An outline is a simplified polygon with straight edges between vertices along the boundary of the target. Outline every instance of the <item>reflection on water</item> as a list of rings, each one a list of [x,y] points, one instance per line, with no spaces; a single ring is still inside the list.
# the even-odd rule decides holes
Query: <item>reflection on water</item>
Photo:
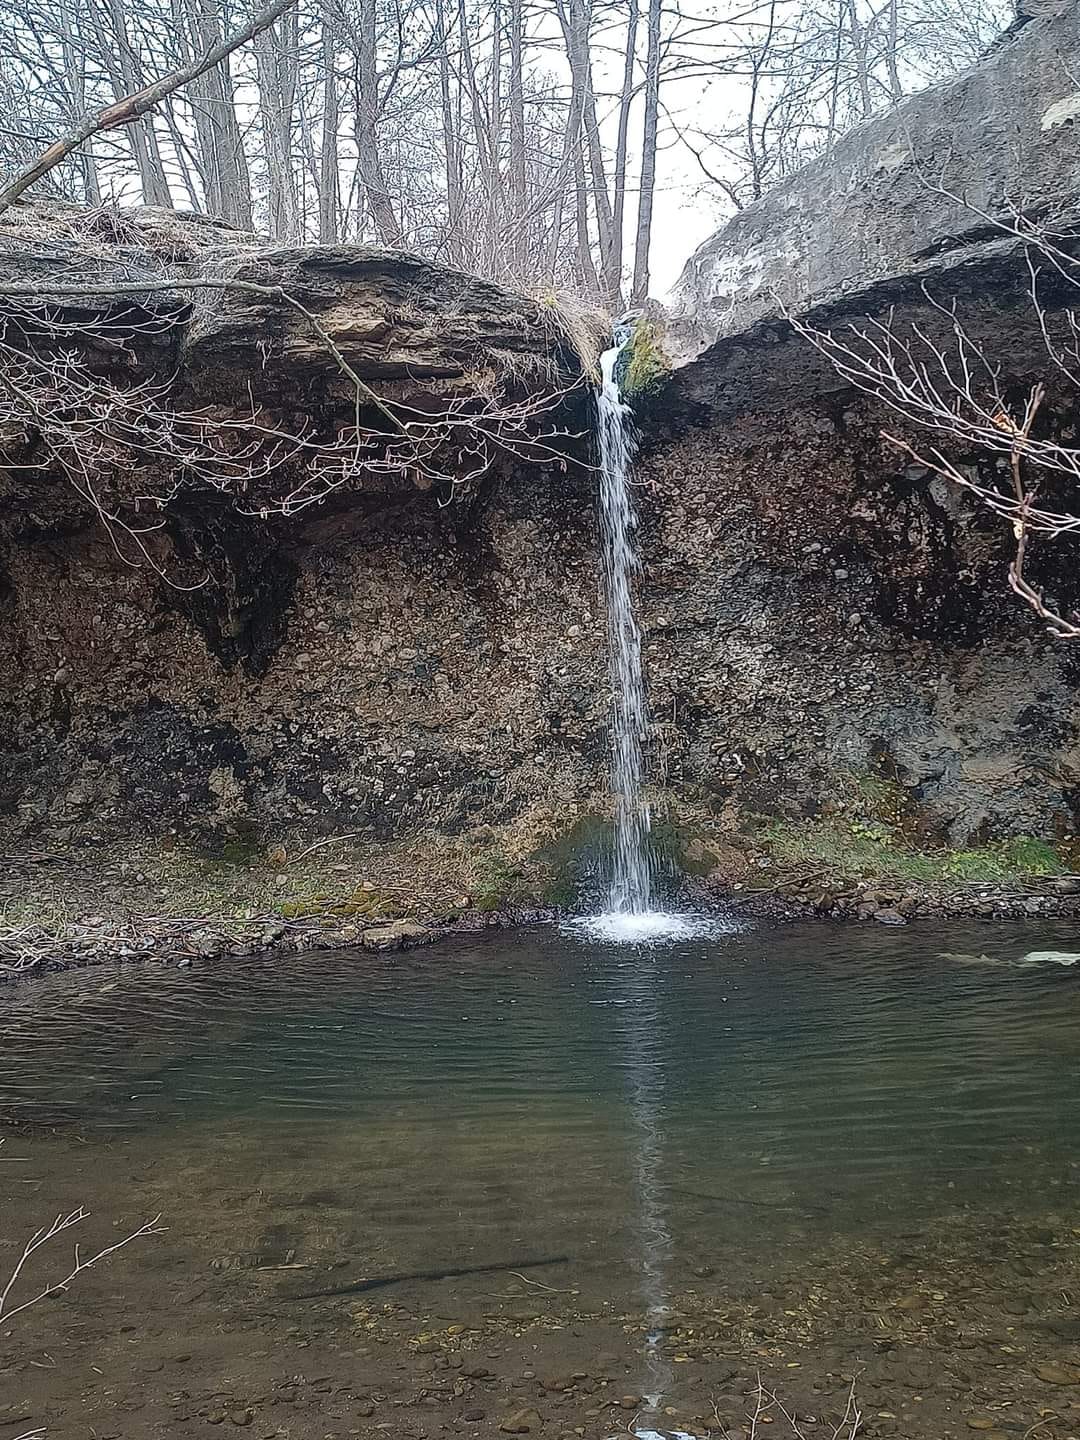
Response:
[[[619,1027],[625,1055],[627,1103],[632,1124],[633,1185],[637,1215],[637,1240],[646,1326],[644,1395],[653,1409],[660,1406],[670,1378],[670,1368],[660,1346],[671,1308],[667,1300],[672,1239],[668,1229],[662,1192],[665,1083],[663,1044],[665,1033],[657,975],[658,960],[654,951],[621,966],[615,977],[620,999],[628,1002]]]
[[[117,1345],[113,1373],[124,1376],[135,1343],[114,1333],[117,1298],[168,1367],[183,1350],[210,1399],[192,1411],[201,1424],[239,1362],[220,1358],[229,1335],[267,1367],[252,1395],[270,1395],[283,1335],[329,1351],[325,1364],[366,1366],[363,1403],[392,1405],[392,1384],[378,1368],[380,1334],[420,1367],[440,1327],[484,1359],[414,1381],[418,1407],[435,1395],[457,1417],[495,1386],[569,1422],[596,1408],[595,1434],[612,1434],[604,1386],[644,1412],[639,1427],[676,1432],[696,1399],[705,1411],[762,1364],[842,1377],[855,1367],[887,1416],[902,1351],[911,1386],[931,1394],[936,1374],[968,1373],[955,1393],[974,1393],[973,1360],[953,1361],[950,1325],[1001,1338],[1008,1326],[1010,1354],[1050,1356],[1070,1315],[1079,1123],[1080,988],[1068,967],[968,966],[940,959],[941,951],[1005,959],[1075,948],[1069,926],[927,932],[812,929],[724,935],[635,952],[545,930],[403,957],[321,956],[175,971],[136,966],[59,975],[8,988],[0,1034],[0,1119],[9,1126],[0,1183],[7,1245],[61,1208],[80,1203],[117,1225],[164,1211],[170,1235],[88,1282],[89,1309],[79,1313],[57,1385],[86,1413],[79,1344]],[[935,1422],[875,1420],[876,1433],[941,1437]],[[300,1302],[300,1295],[352,1287],[348,1299]]]

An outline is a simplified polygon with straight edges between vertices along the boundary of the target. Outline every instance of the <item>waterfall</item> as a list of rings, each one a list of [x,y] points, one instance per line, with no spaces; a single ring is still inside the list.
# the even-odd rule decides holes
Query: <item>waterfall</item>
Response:
[[[625,322],[616,328],[613,346],[601,356],[602,383],[597,396],[597,423],[600,465],[600,517],[603,586],[607,612],[612,696],[611,781],[614,809],[613,863],[605,912],[569,921],[571,927],[592,938],[607,941],[649,943],[691,938],[733,928],[711,916],[667,913],[655,907],[655,874],[650,841],[651,819],[646,793],[647,717],[640,632],[634,604],[634,582],[640,564],[635,541],[636,517],[631,488],[637,434],[631,409],[622,399],[616,376],[619,358],[633,332]]]
[[[613,695],[611,780],[614,804],[614,863],[608,899],[609,910],[614,914],[639,915],[650,910],[652,880],[649,848],[650,814],[644,791],[645,771],[644,749],[647,721],[640,634],[634,606],[633,585],[639,562],[635,544],[636,517],[630,485],[637,436],[630,407],[622,400],[616,376],[617,363],[632,331],[623,326],[615,333],[616,344],[601,357],[602,384],[597,399],[600,464],[600,513],[604,587],[608,621],[610,669]]]

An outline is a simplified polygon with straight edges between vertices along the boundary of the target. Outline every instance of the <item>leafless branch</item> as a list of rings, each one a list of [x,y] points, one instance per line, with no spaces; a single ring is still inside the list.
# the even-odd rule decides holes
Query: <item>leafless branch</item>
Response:
[[[10,181],[0,192],[0,213],[7,209],[28,189],[96,134],[130,124],[150,112],[167,97],[195,80],[220,63],[234,51],[268,28],[298,0],[274,0],[271,5],[258,12],[247,25],[214,46],[189,64],[89,115],[64,136],[54,142],[28,167]]]
[[[794,330],[818,350],[845,381],[903,418],[995,461],[997,479],[988,480],[977,466],[964,465],[936,446],[924,451],[888,429],[881,436],[924,468],[961,489],[1009,525],[1015,547],[1008,571],[1008,585],[1044,622],[1054,639],[1080,639],[1080,615],[1064,616],[1024,574],[1032,535],[1053,539],[1080,535],[1080,511],[1047,505],[1039,501],[1040,483],[1053,475],[1076,487],[1080,482],[1080,449],[1058,435],[1038,431],[1035,424],[1048,396],[1044,380],[1031,384],[1018,404],[1003,361],[990,357],[962,319],[957,301],[941,302],[923,285],[928,317],[900,327],[892,310],[883,318],[868,316],[837,331],[822,328],[782,307]],[[1068,247],[1076,236],[1046,220],[1036,222],[1015,209],[993,221],[1003,232],[1023,241],[1030,304],[1051,368],[1068,385],[1080,389],[1080,322],[1074,309],[1067,307],[1050,314],[1039,287],[1046,269],[1080,292],[1080,266]]]
[[[0,285],[9,313],[0,319],[0,451],[10,472],[53,469],[63,475],[101,520],[125,563],[147,563],[175,588],[190,588],[165,571],[152,540],[164,525],[164,513],[182,488],[207,487],[227,497],[238,511],[265,519],[274,514],[290,518],[346,486],[394,480],[435,495],[443,506],[475,486],[504,457],[537,463],[566,464],[559,444],[568,437],[550,421],[570,392],[546,386],[517,400],[493,392],[454,397],[434,411],[382,399],[361,377],[316,315],[281,286],[217,277],[123,282],[90,286]],[[146,297],[188,289],[257,295],[298,313],[352,391],[352,420],[329,437],[316,435],[307,419],[294,431],[267,419],[253,400],[246,411],[224,417],[217,410],[183,411],[171,403],[171,383],[108,379],[80,353],[90,340],[123,350],[135,337],[183,322],[180,313],[167,312],[156,320],[93,325],[64,318],[62,303]]]
[[[782,1416],[789,1429],[791,1440],[809,1440],[794,1411],[789,1409],[773,1390],[766,1389],[759,1374],[754,1395],[755,1409],[748,1416],[750,1423],[749,1440],[763,1440],[763,1433],[766,1426],[770,1435],[777,1436],[772,1427],[774,1417],[771,1412],[776,1411]],[[853,1378],[847,1394],[845,1408],[842,1416],[832,1431],[831,1440],[858,1440],[862,1426],[862,1415],[856,1399],[856,1382]]]
[[[79,1244],[75,1244],[71,1267],[63,1277],[32,1291],[28,1298],[15,1302],[14,1292],[31,1264],[43,1249],[88,1218],[88,1212],[81,1206],[66,1214],[58,1214],[49,1224],[38,1229],[26,1243],[7,1279],[0,1288],[0,1322],[6,1324],[41,1301],[66,1292],[82,1274],[109,1258],[119,1250],[136,1240],[163,1233],[160,1214],[119,1240],[86,1258],[81,1254]]]

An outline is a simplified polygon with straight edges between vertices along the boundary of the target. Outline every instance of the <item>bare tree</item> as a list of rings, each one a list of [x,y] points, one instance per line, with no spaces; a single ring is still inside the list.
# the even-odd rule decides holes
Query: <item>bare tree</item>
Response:
[[[655,184],[660,90],[662,0],[647,0],[647,41],[643,132],[632,295],[633,304],[641,304],[648,295],[650,274],[649,265]]]
[[[920,446],[890,429],[881,431],[885,441],[1001,519],[1012,541],[1008,585],[1046,624],[1052,636],[1080,640],[1080,613],[1069,613],[1032,583],[1026,572],[1034,543],[1080,536],[1080,448],[1042,422],[1047,413],[1050,384],[1070,395],[1080,391],[1080,262],[1075,255],[1080,229],[1074,218],[1032,219],[1017,209],[1005,217],[977,211],[980,220],[1022,243],[1031,309],[1028,323],[1045,352],[1045,374],[1019,389],[1010,373],[1010,356],[993,354],[955,299],[942,300],[924,288],[925,318],[901,322],[891,313],[831,331],[790,315],[792,326],[824,356],[846,382],[941,441]],[[1077,304],[1051,308],[1044,297],[1046,289],[1076,293]]]
[[[258,13],[247,25],[224,40],[219,40],[187,65],[155,82],[118,98],[114,103],[87,117],[38,156],[36,160],[0,190],[0,212],[7,208],[41,178],[80,148],[92,136],[124,126],[130,126],[147,116],[168,96],[201,77],[225,60],[230,54],[272,24],[295,0],[274,0],[271,5]]]
[[[55,194],[96,203],[137,199],[192,209],[288,243],[362,241],[412,249],[517,287],[580,291],[617,310],[628,287],[639,304],[649,288],[653,221],[668,151],[680,147],[698,157],[706,191],[731,209],[751,202],[867,114],[979,52],[1009,0],[716,0],[695,9],[681,0],[312,0],[295,0],[255,33],[252,49],[218,53],[228,24],[228,0],[0,0],[0,188],[22,174],[52,141],[61,149],[34,181]],[[134,111],[124,108],[135,94],[157,97]],[[111,117],[105,129],[86,119],[93,114]],[[188,73],[212,52],[217,62]]]
[[[293,143],[299,62],[299,32],[298,11],[291,7],[272,25],[265,28],[255,40],[259,122],[262,134],[268,224],[273,236],[287,242],[299,240],[302,234],[301,214],[293,152]]]
[[[1012,15],[1006,0],[974,0],[970,6],[951,0],[835,0],[828,6],[815,0],[765,0],[731,13],[725,31],[708,56],[694,59],[694,74],[712,73],[734,87],[737,101],[727,122],[671,124],[699,165],[708,185],[736,210],[754,201],[812,157],[827,151],[849,128],[928,83],[977,60]]]
[[[340,180],[338,146],[339,108],[336,23],[331,7],[324,1],[321,14],[321,41],[323,76],[323,90],[319,166],[319,241],[325,244],[337,244],[339,236]]]
[[[207,212],[241,229],[251,230],[253,218],[249,171],[238,121],[233,81],[227,52],[220,61],[195,74],[188,86],[201,163],[200,167]],[[216,52],[222,45],[224,25],[221,0],[189,0],[183,11],[188,21],[191,44],[184,63],[189,67],[194,57]]]

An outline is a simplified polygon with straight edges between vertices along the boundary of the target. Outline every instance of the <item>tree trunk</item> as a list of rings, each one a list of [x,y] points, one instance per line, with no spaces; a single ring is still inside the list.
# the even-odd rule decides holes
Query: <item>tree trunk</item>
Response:
[[[355,103],[354,119],[359,167],[377,238],[382,245],[395,246],[400,243],[400,227],[394,210],[382,165],[378,142],[379,99],[378,94],[376,13],[376,0],[360,0],[360,23],[357,62],[354,73]]]
[[[595,96],[593,88],[591,60],[586,50],[585,66],[586,101],[583,116],[592,180],[591,191],[597,223],[603,299],[611,306],[621,309],[622,297],[621,257],[617,255],[615,239],[613,210],[607,184],[606,171]]]
[[[649,259],[651,244],[656,165],[659,102],[662,0],[648,0],[645,101],[639,202],[636,232],[632,301],[634,305],[641,305],[648,296],[650,278]]]
[[[86,85],[86,69],[78,49],[78,36],[70,36],[65,32],[63,43],[64,69],[69,80],[72,106],[69,118],[73,125],[87,112]],[[100,206],[102,198],[95,154],[91,138],[87,140],[80,156],[85,202],[92,206]]]
[[[524,33],[523,0],[511,0],[510,29],[510,71],[508,100],[510,140],[510,191],[516,248],[519,258],[523,257],[525,237],[521,230],[527,207],[527,188],[523,73]]]
[[[494,233],[495,199],[500,187],[496,159],[492,152],[491,143],[490,115],[486,113],[484,99],[478,81],[477,70],[468,28],[468,20],[464,0],[458,0],[458,26],[463,70],[467,85],[472,126],[476,144],[477,162],[484,194],[485,233],[481,236],[476,264],[482,273],[490,274],[496,263],[499,237]]]
[[[562,0],[558,0],[558,12],[570,61],[571,89],[563,138],[562,151],[556,175],[556,202],[545,270],[555,284],[565,202],[568,192],[577,200],[577,176],[586,92],[581,66],[573,60],[578,48],[576,36],[584,25],[587,34],[588,16],[591,9],[591,0],[569,0],[569,10],[564,9]],[[579,223],[579,249],[581,228]],[[581,188],[585,184],[582,175]]]
[[[869,73],[866,34],[859,19],[857,6],[859,0],[848,0],[848,26],[852,47],[860,105],[861,118],[867,118],[872,110],[872,102],[869,85]]]
[[[292,150],[293,115],[297,80],[297,11],[286,13],[278,27],[263,33],[256,41],[257,83],[259,97],[258,110],[264,145],[270,230],[274,238],[292,243],[300,238],[299,207]]]
[[[490,272],[502,278],[513,274],[513,264],[507,251],[512,249],[507,242],[507,220],[501,164],[502,114],[503,105],[502,88],[502,53],[503,45],[501,0],[488,0],[492,8],[492,44],[487,148],[490,159],[491,182],[488,187],[488,205],[487,228],[489,238]]]
[[[602,279],[597,291],[608,304],[620,304],[621,265],[616,262],[612,206],[607,187],[606,174],[593,81],[590,48],[592,12],[592,0],[570,0],[569,14],[560,2],[558,10],[573,79],[572,94],[580,97],[581,128],[587,148],[592,181],[591,190],[597,226]],[[596,273],[590,254],[589,265],[584,273]],[[575,178],[578,179],[577,150],[575,146]],[[585,183],[583,173],[578,183]],[[579,247],[581,227],[579,222]]]
[[[249,174],[238,124],[230,70],[227,60],[203,74],[190,88],[208,214],[249,231],[253,224]],[[185,8],[189,20],[191,40],[190,51],[196,55],[205,53],[220,42],[223,35],[222,16],[218,0],[189,0]]]
[[[889,81],[890,97],[894,104],[903,98],[903,88],[899,72],[899,48],[898,31],[899,27],[898,0],[888,0],[886,52],[886,64]]]
[[[614,190],[612,214],[613,247],[612,270],[618,277],[621,291],[625,240],[624,236],[629,124],[633,101],[637,31],[639,14],[638,0],[628,0],[627,32],[624,54],[624,70],[619,102],[614,175]]]
[[[340,183],[338,153],[339,101],[336,68],[337,58],[336,29],[330,6],[324,3],[322,14],[322,27],[323,103],[319,165],[319,237],[322,244],[337,244],[339,240]]]
[[[141,89],[144,83],[142,72],[128,35],[123,4],[118,0],[108,0],[107,11],[111,29],[111,45],[98,20],[98,35],[116,101]],[[143,204],[171,207],[172,199],[159,150],[152,116],[145,116],[126,128],[126,135],[139,173]]]
[[[577,242],[577,268],[581,289],[592,301],[600,298],[601,288],[593,258],[588,221],[588,189],[584,156],[580,146],[576,146],[573,153],[574,166],[575,218]]]
[[[445,0],[436,0],[436,15],[445,183],[447,212],[446,252],[450,263],[461,264],[463,255],[462,238],[460,231],[462,202],[462,165],[459,130],[456,122],[452,98],[449,56],[450,33],[446,17]]]

